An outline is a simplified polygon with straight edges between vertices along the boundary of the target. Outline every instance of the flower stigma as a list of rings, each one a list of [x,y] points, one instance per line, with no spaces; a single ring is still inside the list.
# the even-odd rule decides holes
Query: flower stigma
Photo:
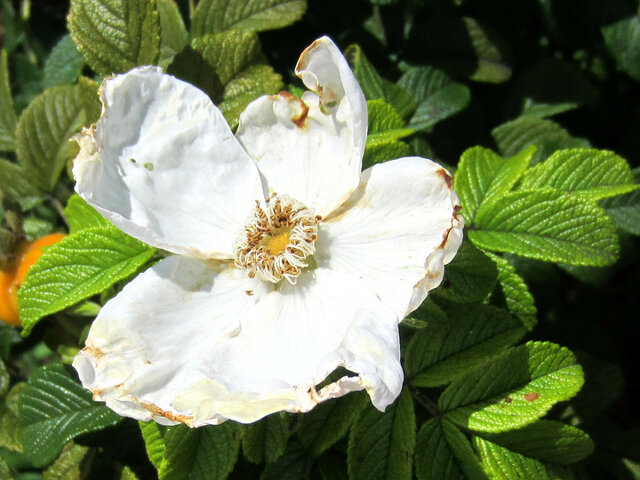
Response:
[[[316,252],[315,243],[318,237],[318,222],[321,218],[315,215],[313,211],[290,197],[273,193],[266,201],[266,206],[264,210],[258,201],[243,231],[234,242],[235,265],[246,270],[250,278],[258,277],[263,280],[277,283],[284,278],[292,284],[296,284],[296,279],[309,264],[307,259]]]

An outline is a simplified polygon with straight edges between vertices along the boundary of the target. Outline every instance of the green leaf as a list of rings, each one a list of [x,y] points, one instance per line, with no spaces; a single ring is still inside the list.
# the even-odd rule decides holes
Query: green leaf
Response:
[[[409,68],[401,77],[396,84],[405,89],[413,98],[417,104],[426,100],[440,90],[453,82],[450,76],[443,71],[429,66],[419,66]]]
[[[411,149],[407,144],[398,140],[414,133],[413,129],[404,128],[404,122],[397,112],[392,106],[381,99],[367,101],[369,114],[368,119],[368,133],[363,164],[365,168],[375,164],[409,155],[411,154]]]
[[[416,103],[408,92],[401,87],[387,80],[380,76],[364,54],[359,45],[351,45],[345,50],[344,55],[348,60],[359,83],[365,95],[368,100],[382,99],[393,106],[399,115],[404,118],[409,116],[416,108]]]
[[[74,84],[81,75],[84,64],[84,59],[81,53],[79,53],[69,34],[62,37],[54,47],[45,62],[43,73],[43,88],[47,88],[58,85]]]
[[[450,310],[448,319],[444,321],[429,321],[426,327],[415,333],[408,344],[404,361],[405,375],[413,386],[424,387],[433,387],[447,384],[457,377],[488,357],[499,353],[518,342],[526,332],[515,319],[504,310],[492,306],[479,304],[475,305],[456,307]]]
[[[242,72],[236,75],[225,87],[222,101],[217,105],[232,129],[237,127],[240,114],[244,111],[250,102],[263,95],[274,94],[282,90],[284,85],[280,74],[274,72],[273,68],[267,65],[252,65]]]
[[[339,399],[335,399],[324,402],[302,417],[302,421],[297,434],[302,445],[316,458],[337,442],[346,434],[357,416],[369,399],[364,393],[353,393]]]
[[[164,435],[165,445],[165,456],[159,471],[159,480],[181,480],[185,479],[196,480],[220,480],[226,478],[233,469],[237,460],[239,445],[239,434],[237,426],[229,421],[220,425],[191,429],[183,425],[167,428]]]
[[[218,33],[233,29],[252,31],[257,32],[282,28],[292,24],[299,20],[306,10],[306,0],[201,0],[194,11],[192,21],[192,36],[197,37],[212,33]]]
[[[416,477],[420,480],[483,480],[487,478],[482,471],[479,460],[465,436],[452,424],[446,420],[437,418],[432,418],[421,427],[417,435],[415,460],[416,466]]]
[[[480,147],[475,147],[468,149],[462,154],[454,180],[454,189],[460,197],[462,206],[462,213],[468,223],[472,222],[480,206],[484,203],[510,190],[523,174],[528,166],[535,151],[535,147],[530,146],[508,160],[503,159],[490,150]]]
[[[408,390],[404,389],[398,400],[383,413],[379,411],[369,404],[362,410],[350,432],[348,448],[348,470],[350,480],[358,480],[365,479],[369,480],[384,479],[394,480],[411,478],[412,463],[416,439],[416,422],[412,397]]]
[[[602,28],[602,33],[606,45],[617,63],[618,67],[635,80],[640,82],[640,17],[636,15],[629,18],[625,18]]]
[[[0,360],[0,400],[6,395],[9,389],[10,381],[10,377],[5,365],[4,361]]]
[[[157,7],[161,29],[160,50],[158,64],[165,69],[169,66],[175,55],[179,53],[189,43],[189,36],[179,9],[174,0],[156,0]]]
[[[284,452],[290,435],[290,428],[291,418],[284,413],[275,413],[257,422],[247,425],[242,428],[242,434],[241,439],[243,452],[248,461],[255,463],[271,463],[278,459]]]
[[[524,190],[540,189],[546,187],[574,194],[587,199],[596,201],[605,198],[627,193],[637,189],[640,185],[634,184],[634,179],[630,168],[626,161],[614,153],[609,151],[582,148],[556,151],[545,161],[528,170],[523,177],[520,188]]]
[[[19,402],[19,411],[20,419],[24,427],[23,434],[24,451],[31,459],[35,466],[43,466],[49,463],[58,455],[65,443],[79,435],[113,426],[121,420],[119,416],[102,404],[96,404],[91,399],[91,394],[73,379],[62,364],[49,364],[34,371],[20,395]]]
[[[145,449],[149,460],[156,469],[156,470],[160,470],[165,454],[165,446],[164,435],[166,428],[153,421],[144,422],[140,421],[138,422],[145,445]]]
[[[309,479],[310,475],[311,460],[303,446],[298,441],[294,440],[289,443],[285,452],[277,461],[266,466],[259,480],[305,480]]]
[[[72,234],[88,228],[99,227],[109,227],[111,223],[78,195],[75,194],[70,197],[64,210],[64,212],[70,231]]]
[[[412,134],[413,130],[404,128],[405,124],[404,122],[393,106],[382,99],[367,100],[368,118],[368,134],[380,134],[385,132],[405,131],[405,134],[400,136],[394,135],[390,138],[397,139]]]
[[[79,84],[52,87],[37,97],[22,114],[19,120],[17,130],[17,155],[24,172],[41,190],[52,191],[56,185],[60,174],[69,159],[73,158],[77,152],[77,145],[69,140],[72,135],[78,132],[80,128],[96,121],[100,113],[100,105],[96,92],[96,85],[90,80],[81,80]]]
[[[419,131],[429,131],[436,124],[445,119],[454,115],[468,106],[471,97],[471,93],[468,87],[459,83],[451,83],[438,90],[425,100],[418,104],[417,108],[410,120],[408,126]]]
[[[464,303],[483,302],[494,289],[496,283],[497,271],[495,264],[484,254],[469,242],[465,240],[459,249],[454,259],[445,270],[443,281],[440,288],[435,290],[432,294],[452,302]]]
[[[483,438],[508,449],[509,450],[544,462],[558,464],[570,464],[578,462],[593,453],[594,445],[591,439],[586,433],[579,429],[559,422],[547,420],[541,420],[520,429],[494,434],[484,434]]]
[[[89,451],[89,447],[79,445],[69,442],[63,447],[62,451],[58,457],[47,469],[43,471],[43,480],[80,480],[82,477],[82,467],[81,463]]]
[[[507,156],[515,155],[529,145],[535,145],[538,149],[532,160],[533,165],[545,159],[556,150],[560,149],[582,147],[589,147],[589,140],[573,137],[563,128],[552,120],[532,117],[521,117],[512,121],[504,123],[493,129],[491,133],[502,155]]]
[[[523,478],[541,480],[573,480],[573,475],[567,466],[546,464],[536,459],[530,458],[518,453],[512,452],[507,449],[496,444],[478,437],[474,437],[474,444],[476,449],[481,457],[484,469],[490,476],[490,478],[497,480],[511,480],[515,478]]]
[[[18,383],[10,390],[6,397],[0,404],[0,446],[14,452],[22,452],[22,426],[18,417],[18,400],[20,394],[26,383]]]
[[[497,255],[487,252],[487,255],[496,263],[498,274],[498,283],[505,300],[506,305],[509,311],[520,319],[522,323],[528,330],[532,330],[535,326],[537,322],[537,311],[534,300],[525,282],[522,278],[516,271],[515,267],[505,259]]]
[[[1,456],[0,459],[0,478],[2,478],[8,480],[13,480],[14,478],[9,467],[5,461]]]
[[[18,202],[23,210],[27,210],[41,202],[44,192],[31,182],[28,172],[19,165],[4,159],[0,158],[0,191],[4,197],[12,199]]]
[[[640,235],[640,189],[629,194],[605,200],[602,204],[608,214],[613,220],[617,227],[626,232],[635,235]]]
[[[565,348],[549,342],[529,342],[524,345],[510,349],[500,355],[456,378],[441,396],[438,403],[441,410],[447,413],[447,418],[457,424],[472,430],[488,432],[499,432],[524,426],[540,418],[557,402],[567,400],[575,395],[583,385],[583,373],[573,354]]]
[[[618,243],[614,225],[603,209],[571,195],[549,189],[548,190],[522,191],[507,193],[490,203],[486,203],[481,206],[475,218],[475,229],[469,231],[468,237],[477,246],[488,250],[507,252],[526,257],[550,262],[565,263],[573,265],[596,266],[606,265],[614,262],[618,254]]]
[[[47,249],[37,262],[31,267],[19,291],[20,316],[24,327],[22,334],[26,336],[41,318],[64,309],[94,295],[103,291],[113,284],[130,276],[154,256],[155,250],[121,232],[115,226],[88,228],[69,236]]]
[[[8,67],[7,61],[8,57],[6,50],[2,49],[0,56],[0,151],[15,151],[16,128],[17,120],[14,108],[12,95],[10,87]]]
[[[367,138],[363,160],[363,168],[368,168],[375,164],[411,155],[412,151],[409,145],[401,141],[395,140],[390,142],[386,137],[378,138],[375,133]]]
[[[78,50],[83,54],[86,61],[93,70],[102,75],[125,72],[139,65],[155,65],[158,59],[160,50],[160,23],[155,0],[71,0],[70,12],[67,18],[67,27]]]

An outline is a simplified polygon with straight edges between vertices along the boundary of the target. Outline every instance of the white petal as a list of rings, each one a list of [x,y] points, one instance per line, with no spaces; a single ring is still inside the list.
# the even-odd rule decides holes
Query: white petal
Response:
[[[255,160],[266,181],[270,193],[287,194],[311,208],[319,215],[326,216],[345,200],[358,184],[367,132],[367,106],[363,93],[346,61],[334,43],[326,36],[315,42],[302,53],[295,71],[313,92],[306,92],[300,100],[287,93],[262,97],[251,103],[241,116],[236,136]]]
[[[120,229],[147,243],[176,253],[203,258],[231,258],[233,242],[257,200],[264,199],[260,178],[255,165],[234,137],[220,112],[202,91],[153,67],[142,67],[106,80],[101,87],[103,114],[94,128],[86,130],[78,138],[81,150],[73,165],[77,192]]]
[[[195,260],[167,259],[159,266],[137,278],[103,308],[90,333],[87,346],[73,362],[84,385],[94,391],[94,396],[121,414],[140,419],[153,418],[164,423],[178,421],[194,426],[219,423],[227,419],[250,423],[276,411],[308,411],[321,401],[363,388],[369,391],[376,406],[382,409],[396,398],[402,386],[397,319],[364,285],[348,276],[321,269],[303,274],[295,286],[284,283],[279,291],[269,291],[257,281],[247,279],[246,272],[230,268],[217,273]],[[357,373],[359,377],[343,378],[317,393],[314,387],[340,364]],[[253,287],[253,296],[246,295],[247,284]]]
[[[317,246],[317,265],[356,275],[368,284],[385,304],[392,308],[400,320],[420,305],[429,291],[440,284],[444,271],[444,265],[451,261],[461,243],[463,222],[462,217],[457,214],[460,208],[457,196],[451,189],[452,178],[442,167],[427,159],[416,157],[408,157],[376,165],[364,172],[358,188],[341,208],[321,224]]]

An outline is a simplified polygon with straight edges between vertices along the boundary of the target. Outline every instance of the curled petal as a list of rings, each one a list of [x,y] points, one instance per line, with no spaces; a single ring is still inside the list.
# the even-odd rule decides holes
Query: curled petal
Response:
[[[202,258],[232,258],[232,241],[242,227],[256,200],[264,199],[259,175],[254,164],[234,137],[222,115],[202,91],[153,67],[141,67],[106,80],[101,87],[103,113],[97,124],[76,137],[81,148],[73,167],[77,192],[121,230],[149,244],[175,253]]]
[[[452,260],[462,240],[463,219],[458,213],[460,208],[457,196],[451,189],[452,179],[442,167],[427,159],[416,157],[406,157],[374,166],[363,173],[359,186],[342,206],[322,223],[319,234],[317,259],[318,265],[355,275],[370,286],[384,303],[392,309],[400,320],[417,308],[431,290],[441,283],[445,265]]]
[[[278,290],[267,290],[266,283],[248,279],[243,272],[230,268],[218,271],[199,261],[171,257],[139,276],[103,308],[92,328],[85,348],[73,361],[83,384],[94,392],[94,397],[121,414],[144,420],[152,418],[163,423],[183,422],[191,426],[216,424],[228,419],[249,423],[276,411],[306,412],[320,402],[356,390],[367,388],[377,408],[384,409],[400,392],[403,376],[399,361],[399,345],[396,318],[365,285],[349,276],[323,269],[304,273],[295,287],[286,283]],[[344,377],[318,391],[315,387],[339,365],[356,372],[356,377]]]
[[[323,36],[303,52],[295,71],[312,91],[306,92],[301,100],[286,92],[276,95],[262,97],[251,103],[242,115],[236,136],[256,162],[265,180],[269,193],[287,194],[311,208],[319,215],[326,216],[343,202],[358,184],[367,132],[367,108],[364,96],[344,57],[329,38]]]

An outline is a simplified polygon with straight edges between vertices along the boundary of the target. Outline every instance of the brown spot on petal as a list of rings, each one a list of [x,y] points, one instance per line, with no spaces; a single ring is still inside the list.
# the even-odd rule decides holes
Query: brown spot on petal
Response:
[[[184,423],[190,427],[193,427],[194,424],[192,416],[188,416],[174,413],[162,410],[161,408],[153,404],[144,402],[139,402],[141,406],[142,406],[154,415],[158,415],[166,418],[172,421]]]
[[[92,346],[87,346],[82,349],[83,353],[84,352],[96,359],[100,358],[105,355],[105,353],[99,349]]]
[[[253,296],[254,293],[253,290],[245,290],[246,295],[249,296]]]
[[[436,173],[441,176],[447,185],[449,189],[451,189],[453,181],[452,177],[449,175],[447,171],[441,168],[436,172]]]
[[[462,206],[460,205],[456,205],[454,206],[453,215],[456,217],[462,208]]]
[[[539,398],[539,394],[538,394],[534,392],[530,392],[525,394],[524,395],[524,399],[529,402],[537,400]]]
[[[304,128],[305,124],[309,112],[309,108],[305,102],[286,91],[279,92],[280,97],[290,102],[298,102],[300,109],[299,114],[291,118],[292,122],[299,128]]]
[[[443,239],[441,243],[437,248],[440,249],[444,249],[448,240],[449,235],[453,227],[450,227],[445,231],[443,235]]]
[[[96,401],[100,400],[104,391],[103,389],[89,389],[92,393],[92,397],[94,401]]]

